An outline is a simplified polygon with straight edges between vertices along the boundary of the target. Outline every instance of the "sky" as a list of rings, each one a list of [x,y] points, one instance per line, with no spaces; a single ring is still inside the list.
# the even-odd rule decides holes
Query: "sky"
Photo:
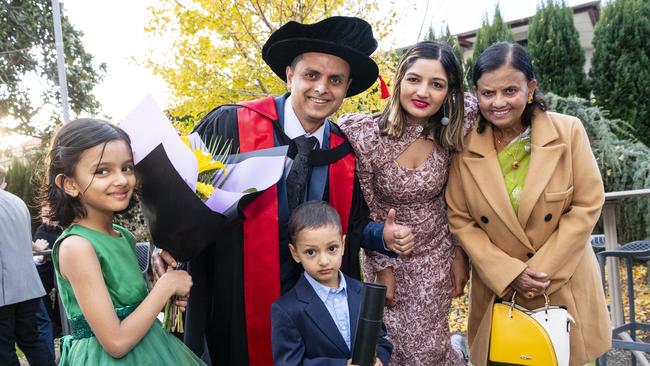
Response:
[[[97,62],[105,62],[107,66],[107,74],[103,82],[95,87],[95,93],[102,105],[102,116],[107,116],[117,123],[146,95],[150,92],[163,108],[167,107],[169,93],[163,81],[142,64],[148,50],[157,46],[144,30],[149,14],[147,7],[155,3],[155,0],[114,0],[110,1],[88,0],[61,0],[66,14],[75,28],[84,32],[84,43],[87,50],[93,54]],[[497,0],[398,0],[392,1],[382,0],[384,9],[390,6],[400,10],[394,36],[380,44],[381,49],[390,49],[416,43],[427,31],[429,24],[434,24],[434,29],[440,29],[447,23],[452,34],[478,29],[485,14],[491,19]],[[506,21],[514,20],[534,15],[538,0],[499,0],[501,11]],[[569,0],[567,5],[572,6],[589,2],[589,0]]]

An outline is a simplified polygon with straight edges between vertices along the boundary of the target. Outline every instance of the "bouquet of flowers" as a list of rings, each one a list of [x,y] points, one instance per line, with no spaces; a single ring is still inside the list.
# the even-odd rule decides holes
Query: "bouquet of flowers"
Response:
[[[119,125],[130,135],[138,184],[138,196],[149,231],[155,245],[167,251],[179,262],[186,262],[197,256],[208,246],[216,242],[216,238],[229,220],[238,217],[240,205],[251,201],[241,199],[247,195],[254,197],[277,182],[284,172],[287,147],[280,147],[241,154],[229,154],[232,142],[219,140],[211,141],[207,144],[196,134],[180,137],[151,96],[142,101]],[[182,331],[182,317],[174,305],[172,298],[166,307],[166,330]]]

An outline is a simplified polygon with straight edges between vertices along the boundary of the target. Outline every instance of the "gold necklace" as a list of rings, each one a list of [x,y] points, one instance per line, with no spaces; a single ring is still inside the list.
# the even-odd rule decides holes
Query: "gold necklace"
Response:
[[[493,132],[494,138],[495,138],[498,145],[502,145],[502,147],[508,146],[507,145],[507,144],[522,134],[525,130],[518,133],[511,137],[509,136],[508,135],[509,139],[505,141],[504,137],[506,136],[504,132],[503,131],[498,129],[494,129]]]
[[[502,151],[503,151],[509,156],[510,156],[513,161],[511,165],[513,169],[517,169],[521,166],[519,161],[511,150],[516,150],[508,147],[507,145],[512,141],[520,136],[523,132],[518,135],[510,139],[509,141],[505,142],[505,146],[502,146],[501,152]],[[495,138],[497,143],[497,147],[501,145],[502,145],[502,140],[503,136],[501,131],[499,129],[499,134],[502,134],[501,138],[500,139],[497,135],[497,129],[496,131],[495,129],[493,134]],[[529,151],[525,148],[524,146],[524,151]],[[520,149],[515,149],[518,150]]]
[[[513,161],[513,162],[511,165],[513,169],[517,169],[520,167],[520,163],[519,161],[511,150],[515,150],[514,149],[506,147],[505,150],[501,150],[503,151],[509,156],[510,156]]]

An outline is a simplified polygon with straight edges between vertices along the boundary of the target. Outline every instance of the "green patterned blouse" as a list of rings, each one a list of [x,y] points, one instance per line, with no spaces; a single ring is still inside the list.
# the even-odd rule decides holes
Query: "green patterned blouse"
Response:
[[[503,149],[497,155],[506,186],[507,192],[516,215],[518,212],[521,195],[529,167],[530,159],[530,140],[530,127],[526,131],[512,141]]]

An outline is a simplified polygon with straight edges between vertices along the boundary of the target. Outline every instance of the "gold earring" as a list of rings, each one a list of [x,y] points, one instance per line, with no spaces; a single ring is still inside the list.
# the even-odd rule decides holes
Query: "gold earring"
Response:
[[[533,100],[533,94],[529,94],[527,102],[528,104],[532,104]]]

